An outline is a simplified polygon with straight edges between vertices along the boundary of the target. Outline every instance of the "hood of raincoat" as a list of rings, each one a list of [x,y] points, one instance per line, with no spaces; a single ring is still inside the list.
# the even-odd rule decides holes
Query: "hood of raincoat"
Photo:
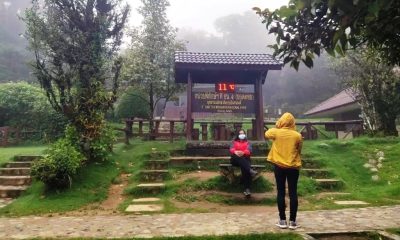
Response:
[[[286,111],[276,123],[276,128],[281,129],[279,128],[284,128],[294,130],[296,130],[295,123],[295,119],[293,115],[291,113],[287,112]]]

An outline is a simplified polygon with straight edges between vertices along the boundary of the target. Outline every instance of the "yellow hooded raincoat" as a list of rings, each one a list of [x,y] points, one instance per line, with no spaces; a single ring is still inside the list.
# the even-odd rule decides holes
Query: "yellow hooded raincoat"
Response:
[[[301,168],[301,163],[300,154],[302,142],[302,138],[301,134],[296,131],[295,124],[295,120],[294,116],[290,113],[284,113],[281,117],[276,123],[276,128],[272,128],[265,132],[265,138],[273,140],[272,146],[267,157],[267,160],[281,167],[288,168]]]

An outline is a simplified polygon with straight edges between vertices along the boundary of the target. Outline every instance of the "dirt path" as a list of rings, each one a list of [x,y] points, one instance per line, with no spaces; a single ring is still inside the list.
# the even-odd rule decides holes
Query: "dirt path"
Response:
[[[122,193],[128,184],[128,180],[131,174],[121,174],[119,177],[120,181],[116,184],[112,184],[109,189],[108,194],[108,198],[102,202],[98,203],[90,204],[80,209],[63,213],[50,214],[53,216],[88,216],[103,215],[101,216],[110,215],[115,215],[119,214],[118,207],[121,203],[123,203],[126,198],[126,196]],[[44,216],[49,216],[49,214],[44,214]]]

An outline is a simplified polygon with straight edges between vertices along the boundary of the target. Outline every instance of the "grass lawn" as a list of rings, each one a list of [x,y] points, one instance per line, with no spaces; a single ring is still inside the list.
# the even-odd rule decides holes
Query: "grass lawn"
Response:
[[[79,209],[79,208],[88,204],[101,201],[107,198],[108,189],[114,179],[118,176],[119,172],[116,162],[117,156],[119,154],[114,154],[109,162],[87,164],[88,165],[80,169],[77,174],[73,179],[73,183],[71,188],[64,191],[57,192],[55,191],[46,191],[44,184],[40,182],[34,182],[30,188],[12,203],[4,208],[0,209],[0,216],[18,216],[40,214],[49,213],[64,212]],[[116,146],[116,152],[122,151],[122,143]]]
[[[400,138],[359,138],[351,140],[329,140],[305,141],[303,153],[306,158],[310,158],[319,162],[332,173],[334,178],[338,178],[344,182],[344,188],[334,190],[349,194],[343,195],[329,194],[321,195],[314,180],[302,175],[299,182],[299,193],[301,197],[300,210],[333,209],[346,207],[334,204],[334,200],[360,200],[368,202],[370,206],[400,204]],[[78,209],[90,203],[99,202],[106,199],[109,186],[121,172],[131,174],[128,185],[124,192],[128,195],[126,201],[118,207],[121,213],[134,198],[147,195],[134,188],[141,181],[138,174],[140,169],[144,169],[144,162],[149,159],[153,148],[162,153],[184,148],[185,141],[177,141],[172,144],[165,141],[142,141],[138,139],[131,141],[131,145],[116,144],[111,162],[96,164],[91,164],[81,169],[74,179],[72,188],[61,192],[46,192],[43,184],[35,181],[28,191],[10,205],[0,210],[0,215],[7,216],[17,216],[69,211]],[[166,190],[160,194],[151,196],[161,198],[165,206],[164,213],[197,212],[207,212],[207,209],[195,208],[175,208],[173,200],[184,202],[209,201],[207,202],[229,205],[242,205],[246,203],[232,199],[228,196],[219,194],[222,192],[229,193],[241,192],[236,184],[229,184],[220,176],[211,178],[207,180],[189,179],[178,181],[180,174],[195,170],[191,167],[183,168],[170,167],[171,176],[166,181]],[[0,151],[0,160],[8,159],[17,154],[39,154],[45,147],[39,146],[37,147],[27,147],[5,148]],[[378,172],[373,172],[363,166],[377,157],[377,153],[381,151],[384,153],[384,159]],[[272,186],[266,179],[260,178],[254,185],[253,192],[271,192]],[[252,202],[249,204],[260,205],[268,205],[275,204],[273,199],[263,199],[258,202]],[[195,192],[209,191],[215,193],[199,199]],[[377,175],[379,179],[375,181],[371,179],[373,175]]]
[[[5,163],[10,161],[15,155],[39,155],[48,147],[44,145],[38,145],[36,146],[18,146],[12,147],[0,148],[0,166]]]
[[[334,200],[360,200],[368,202],[370,206],[400,204],[400,142],[400,138],[365,138],[349,140],[305,141],[303,153],[308,157],[319,161],[339,179],[344,182],[344,189],[340,190],[350,195],[334,195],[318,198],[313,194],[306,196],[310,203],[302,206],[302,210],[323,209],[331,209],[343,207],[333,203]],[[381,150],[384,154],[384,159],[381,168],[377,167],[378,172],[374,172],[364,166],[364,164],[377,162],[378,157],[377,155]],[[379,180],[371,180],[375,174]]]

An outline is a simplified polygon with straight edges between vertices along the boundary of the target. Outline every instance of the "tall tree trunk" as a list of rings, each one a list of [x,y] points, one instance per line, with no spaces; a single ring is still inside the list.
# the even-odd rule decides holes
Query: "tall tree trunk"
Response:
[[[154,121],[153,123],[154,117],[154,108],[155,110],[154,101],[154,97],[153,86],[151,82],[149,90],[149,100],[150,112],[149,121],[150,119],[149,125],[149,129],[150,135],[149,140],[155,140],[155,135],[154,137],[155,132]]]
[[[396,126],[396,116],[390,116],[386,117],[386,116],[381,118],[381,129],[385,137],[386,136],[398,136],[398,132]]]

